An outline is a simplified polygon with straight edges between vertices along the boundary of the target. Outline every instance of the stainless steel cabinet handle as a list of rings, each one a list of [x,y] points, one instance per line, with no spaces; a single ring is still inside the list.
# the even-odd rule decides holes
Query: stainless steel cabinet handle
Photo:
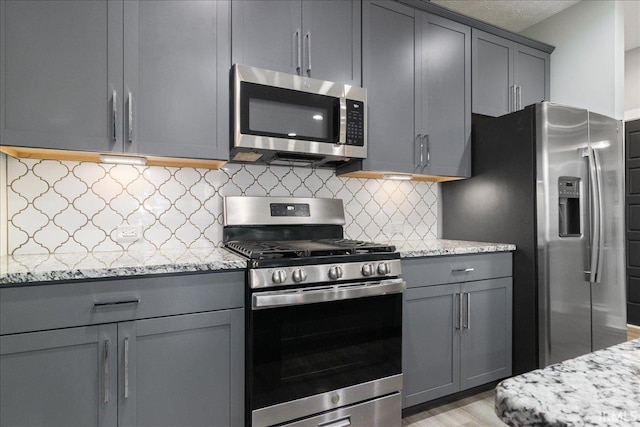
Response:
[[[423,138],[425,139],[426,153],[426,162],[425,166],[429,166],[430,164],[430,144],[429,135],[427,134],[425,134]]]
[[[319,424],[318,427],[342,427],[351,426],[350,417],[346,417],[339,420],[333,421],[326,423]]]
[[[520,85],[516,86],[516,110],[521,110],[522,108],[522,89]]]
[[[112,138],[114,142],[117,142],[117,92],[113,89],[112,96]]]
[[[109,340],[105,340],[104,345],[104,360],[103,371],[104,397],[103,402],[108,404],[109,400],[109,344]]]
[[[129,339],[127,336],[124,340],[124,398],[127,399],[129,395],[129,371],[128,373],[129,367]]]
[[[457,317],[454,322],[455,329],[459,330],[462,329],[462,295],[459,293],[455,293],[455,297],[457,301]]]
[[[421,168],[424,166],[423,141],[422,134],[418,134],[416,137],[415,144],[415,150],[419,153],[416,157],[418,162],[415,166],[417,168]]]
[[[139,298],[134,298],[132,299],[119,300],[109,301],[102,301],[94,302],[93,306],[97,308],[100,307],[118,305],[133,304],[137,304],[141,303]]]
[[[515,111],[516,107],[516,86],[512,84],[511,88],[510,111],[511,112]]]
[[[465,324],[466,329],[470,329],[471,324],[470,320],[471,312],[470,297],[470,293],[467,292],[466,295],[466,326]]]
[[[307,69],[306,71],[309,77],[311,76],[311,45],[310,32],[307,32],[305,36],[307,43]]]
[[[131,92],[128,92],[128,99],[127,103],[128,109],[128,142],[131,143],[133,142],[133,133],[134,129],[133,122],[134,118],[133,117],[133,96]]]
[[[301,46],[300,33],[300,29],[297,29],[294,34],[295,52],[296,57],[295,61],[296,67],[296,73],[300,75],[301,75],[302,68],[301,61]]]
[[[456,273],[465,273],[472,272],[476,269],[472,267],[468,267],[466,268],[452,269],[451,272],[455,274]]]

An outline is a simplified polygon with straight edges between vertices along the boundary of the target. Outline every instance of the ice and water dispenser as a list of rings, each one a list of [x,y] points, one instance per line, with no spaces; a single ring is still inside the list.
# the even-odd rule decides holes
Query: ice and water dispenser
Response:
[[[559,221],[559,237],[577,237],[581,236],[580,210],[580,178],[576,177],[569,177],[565,176],[558,179],[558,199]]]

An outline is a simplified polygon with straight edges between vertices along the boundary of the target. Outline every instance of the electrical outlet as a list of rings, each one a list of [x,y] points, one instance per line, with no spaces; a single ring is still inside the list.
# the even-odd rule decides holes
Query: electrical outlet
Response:
[[[117,228],[116,241],[119,242],[134,242],[140,240],[142,237],[142,226],[121,226]]]

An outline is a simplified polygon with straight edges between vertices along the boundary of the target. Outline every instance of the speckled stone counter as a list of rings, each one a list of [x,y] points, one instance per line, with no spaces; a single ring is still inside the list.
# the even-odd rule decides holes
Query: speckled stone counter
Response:
[[[130,251],[126,252],[70,253],[55,254],[3,256],[0,260],[0,286],[24,285],[34,283],[89,279],[126,277],[142,275],[193,272],[209,272],[223,270],[244,269],[247,261],[221,248],[201,249],[143,252]]]
[[[402,258],[434,256],[472,254],[483,253],[513,251],[517,250],[514,244],[478,242],[453,240],[439,239],[434,240],[394,241],[390,242],[395,245]]]
[[[640,338],[538,370],[505,380],[496,387],[495,413],[506,423],[513,426],[623,426],[640,425]]]

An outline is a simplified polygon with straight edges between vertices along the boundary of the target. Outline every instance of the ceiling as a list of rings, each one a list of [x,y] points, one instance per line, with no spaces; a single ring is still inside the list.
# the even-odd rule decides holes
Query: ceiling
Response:
[[[431,0],[432,2],[463,14],[515,32],[519,32],[575,4],[581,0]],[[625,50],[640,47],[640,0],[622,0],[625,17]]]

